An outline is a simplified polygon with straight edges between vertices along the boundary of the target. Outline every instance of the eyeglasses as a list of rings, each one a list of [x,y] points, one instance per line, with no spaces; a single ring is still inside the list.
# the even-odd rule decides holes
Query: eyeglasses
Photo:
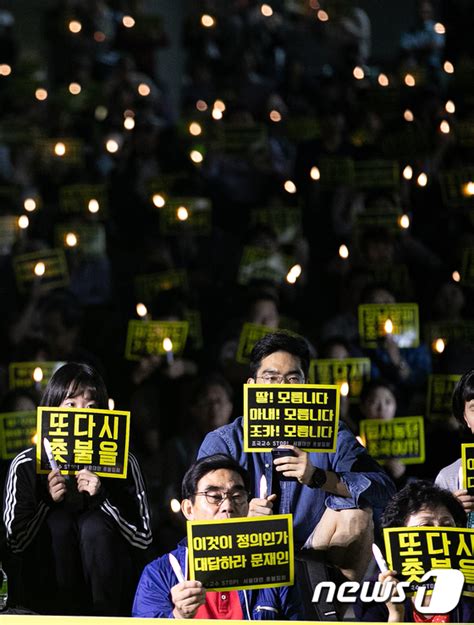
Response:
[[[256,377],[257,381],[259,379],[263,380],[267,384],[280,384],[284,383],[289,384],[304,384],[305,380],[304,376],[299,374],[281,375],[283,374],[264,374],[266,375]]]
[[[209,504],[217,506],[220,506],[226,498],[230,501],[236,506],[240,506],[247,502],[249,498],[249,494],[246,490],[232,491],[226,491],[211,490],[207,491],[193,493],[197,496],[204,496]]]

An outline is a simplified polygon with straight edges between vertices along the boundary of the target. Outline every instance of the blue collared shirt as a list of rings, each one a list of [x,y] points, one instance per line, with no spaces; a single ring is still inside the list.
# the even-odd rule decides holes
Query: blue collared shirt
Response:
[[[336,473],[350,492],[350,496],[344,497],[331,494],[321,489],[314,489],[294,481],[280,481],[281,495],[274,509],[275,513],[283,514],[293,513],[295,546],[301,547],[311,534],[327,507],[336,510],[353,508],[372,507],[374,514],[374,519],[376,523],[388,501],[395,492],[395,485],[377,462],[370,457],[344,423],[340,422],[337,439],[337,448],[335,452],[310,453],[310,461],[313,466]],[[272,494],[272,456],[270,452],[245,453],[243,449],[243,435],[242,416],[232,423],[224,426],[208,434],[202,444],[198,453],[198,458],[220,453],[229,454],[250,472],[252,495],[258,496],[261,475],[265,475],[268,483],[268,492]]]

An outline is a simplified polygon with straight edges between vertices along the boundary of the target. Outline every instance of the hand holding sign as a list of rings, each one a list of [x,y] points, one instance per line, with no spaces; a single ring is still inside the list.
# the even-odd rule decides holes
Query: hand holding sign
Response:
[[[286,477],[296,478],[299,483],[309,485],[314,469],[309,460],[309,454],[294,446],[289,445],[287,446],[281,446],[277,449],[287,449],[293,453],[293,455],[288,454],[287,456],[278,457],[273,461],[277,472],[281,472]]]
[[[91,496],[97,495],[99,491],[101,486],[101,482],[99,477],[94,473],[86,469],[82,469],[76,474],[78,492],[83,492],[87,493]]]
[[[174,618],[190,619],[194,617],[199,607],[205,603],[206,596],[206,592],[201,582],[197,581],[189,580],[177,584],[171,588],[171,598],[175,607],[173,613]]]

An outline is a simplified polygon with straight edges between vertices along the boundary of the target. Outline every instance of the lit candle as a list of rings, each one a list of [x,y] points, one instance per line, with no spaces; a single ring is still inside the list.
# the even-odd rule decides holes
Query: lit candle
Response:
[[[167,337],[163,340],[163,348],[166,352],[166,356],[167,364],[170,365],[174,362],[174,357],[172,349],[173,349],[173,345],[171,339]]]
[[[384,328],[385,334],[389,335],[393,333],[393,323],[390,318],[387,318],[387,319],[384,324]]]

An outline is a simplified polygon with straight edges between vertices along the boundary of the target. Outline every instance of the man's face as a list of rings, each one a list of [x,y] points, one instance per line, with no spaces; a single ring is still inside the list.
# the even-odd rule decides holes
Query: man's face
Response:
[[[282,383],[291,384],[304,383],[306,382],[299,358],[287,352],[281,351],[277,351],[263,358],[257,371],[255,378],[249,378],[246,382],[250,384],[257,383],[282,384]]]
[[[182,510],[185,517],[189,520],[219,520],[247,516],[248,510],[248,498],[242,478],[237,472],[227,469],[218,469],[208,473],[200,479],[197,485],[194,501],[185,498],[182,503]],[[218,504],[208,501],[208,499],[218,498],[224,494],[228,495]]]

